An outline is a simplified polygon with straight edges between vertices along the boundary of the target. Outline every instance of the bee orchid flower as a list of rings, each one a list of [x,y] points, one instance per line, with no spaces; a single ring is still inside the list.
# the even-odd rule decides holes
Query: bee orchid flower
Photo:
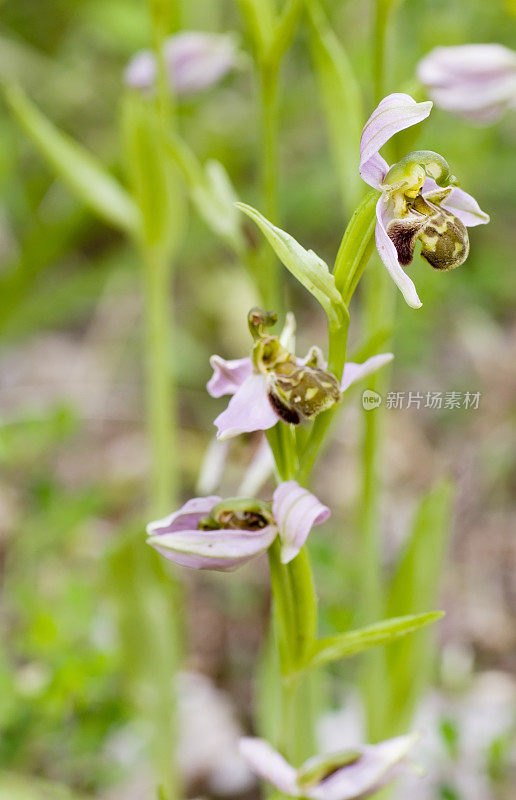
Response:
[[[168,38],[164,43],[163,52],[168,81],[178,97],[187,97],[209,88],[222,78],[236,65],[238,58],[238,51],[233,37],[226,34],[214,34],[197,31],[184,31]],[[125,83],[132,88],[142,90],[149,90],[155,85],[157,70],[155,54],[149,50],[142,50],[133,57],[126,68]]]
[[[432,101],[417,103],[409,94],[395,93],[384,98],[370,116],[363,129],[360,145],[360,175],[365,182],[381,192],[376,208],[377,219],[375,237],[378,251],[384,264],[410,307],[418,308],[422,305],[413,282],[403,268],[411,263],[416,243],[419,239],[422,244],[421,255],[437,270],[450,270],[463,263],[469,252],[469,240],[466,228],[489,222],[489,216],[481,210],[476,200],[456,185],[456,180],[444,158],[435,152],[422,150],[409,153],[396,164],[391,167],[380,154],[380,149],[398,132],[420,122],[429,116],[432,106]]]
[[[214,372],[206,387],[212,397],[232,396],[227,408],[213,421],[217,428],[217,438],[223,440],[236,436],[242,433],[269,429],[281,420],[295,425],[337,404],[346,389],[392,360],[393,355],[389,353],[373,356],[361,364],[346,363],[340,384],[326,368],[326,364],[320,350],[313,346],[304,359],[298,359],[282,345],[279,338],[265,333],[264,328],[275,322],[275,315],[260,309],[252,309],[249,315],[251,331],[255,339],[252,356],[233,360],[225,360],[216,354],[209,359]]]
[[[359,746],[355,749],[311,758],[297,770],[291,765],[263,739],[253,738],[243,738],[240,742],[240,753],[246,763],[257,775],[277,788],[282,794],[306,800],[356,800],[370,796],[384,786],[398,774],[401,763],[419,738],[416,733],[384,741],[374,745]]]
[[[313,494],[299,486],[294,480],[280,484],[275,491],[271,503],[250,498],[232,498],[224,500],[217,496],[213,496],[191,499],[179,510],[160,520],[149,523],[147,527],[148,543],[166,558],[180,565],[196,569],[209,569],[219,571],[230,571],[246,563],[267,550],[278,535],[281,543],[281,561],[286,564],[295,557],[305,542],[313,526],[320,524],[328,518],[330,511]]]
[[[429,52],[419,63],[417,70],[417,76],[437,106],[474,123],[487,124],[495,122],[510,108],[516,109],[516,52],[500,44],[471,44],[448,47],[438,47]]]

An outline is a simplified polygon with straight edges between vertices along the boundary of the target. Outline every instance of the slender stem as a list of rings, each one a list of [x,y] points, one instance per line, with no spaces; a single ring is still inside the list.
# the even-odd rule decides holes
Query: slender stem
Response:
[[[260,96],[262,136],[261,151],[262,190],[265,216],[275,224],[279,224],[278,175],[279,169],[278,146],[278,67],[262,64],[259,68]],[[268,308],[273,309],[281,316],[283,307],[280,285],[280,274],[277,260],[268,246],[264,245],[263,253],[261,289],[264,302]]]
[[[382,574],[382,550],[379,517],[385,414],[384,403],[377,408],[363,411],[363,425],[361,495],[356,523],[358,555],[360,565],[357,592],[360,602],[358,613],[359,624],[368,624],[384,614],[384,598]],[[364,287],[365,319],[366,336],[373,337],[378,330],[393,327],[396,295],[391,281],[382,264],[377,259]],[[386,674],[385,654],[381,650],[368,654],[364,661],[363,682],[369,736],[372,741],[380,740],[383,735],[388,684]],[[369,377],[368,388],[384,397],[388,384],[390,374],[388,368]]]
[[[173,508],[178,489],[176,422],[176,397],[171,371],[171,359],[173,335],[173,324],[169,299],[170,265],[167,258],[158,250],[147,247],[143,251],[146,310],[145,316],[146,326],[145,348],[147,404],[147,420],[151,462],[150,469],[149,503],[151,517],[161,516]],[[176,737],[175,688],[172,678],[178,666],[181,636],[179,630],[179,618],[174,614],[171,618],[168,607],[169,623],[173,630],[173,654],[159,645],[159,640],[152,639],[153,651],[147,662],[151,674],[146,677],[153,685],[152,696],[156,698],[154,705],[150,702],[149,713],[153,727],[152,748],[161,793],[165,800],[177,800],[179,795],[178,776],[174,755]],[[174,610],[180,606],[179,587],[170,575],[165,585],[159,582],[152,565],[146,561],[147,568],[142,576],[139,590],[149,593],[153,588],[163,596],[175,595]],[[147,620],[146,625],[151,625],[152,620]],[[146,613],[153,613],[145,606]]]
[[[373,56],[373,68],[374,90],[375,102],[378,103],[384,95],[385,89],[385,74],[388,28],[391,0],[376,0],[375,7],[374,33],[373,40],[374,49]]]
[[[355,211],[345,231],[335,262],[334,274],[336,286],[343,296],[344,302],[348,305],[368,262],[374,246],[374,234],[378,193],[372,190],[364,198]],[[337,408],[334,408],[317,416],[300,459],[300,463],[296,478],[301,483],[306,483],[312,468],[321,450]],[[329,370],[341,381],[345,363],[349,323],[349,314],[340,327],[329,330]]]
[[[293,733],[296,722],[296,694],[298,687],[298,681],[293,679],[283,678],[282,680],[281,715],[278,746],[281,752],[284,753],[286,759],[292,763],[295,758],[295,747]]]
[[[278,218],[278,188],[277,184],[278,164],[278,71],[276,67],[272,68],[263,65],[260,69],[260,95],[262,119],[262,185],[264,201],[265,216],[274,223]]]
[[[366,624],[383,615],[384,597],[382,574],[382,549],[379,510],[381,479],[382,448],[384,435],[385,409],[382,403],[377,409],[363,410],[363,426],[361,492],[357,525],[357,542],[360,564],[358,594],[360,599],[359,620],[361,624]],[[392,328],[394,320],[395,298],[394,288],[382,264],[376,259],[374,265],[375,269],[366,278],[363,295],[365,337],[370,340],[380,331]],[[389,685],[385,655],[381,650],[370,654],[364,660],[362,684],[365,701],[369,737],[373,742],[381,739],[385,720],[386,698]],[[385,93],[387,82],[387,43],[392,6],[391,0],[376,0],[376,10],[374,30],[374,85],[376,102],[380,101]],[[383,396],[388,385],[389,370],[384,371],[369,378],[368,388]]]
[[[146,376],[148,428],[151,451],[150,480],[150,506],[152,515],[164,514],[174,503],[178,490],[178,484],[176,426],[176,395],[172,377],[172,360],[173,324],[169,291],[170,269],[166,259],[159,250],[146,247],[143,254],[146,307],[145,319],[146,323]]]
[[[173,247],[145,237],[142,247],[146,334],[145,340],[147,422],[151,456],[149,498],[151,517],[161,516],[173,507],[178,496],[179,484],[177,449],[177,407],[172,365],[174,333],[170,287]],[[152,748],[159,786],[160,797],[164,800],[177,800],[180,794],[178,769],[174,754],[176,745],[176,706],[174,677],[179,665],[180,649],[179,614],[175,614],[168,620],[173,632],[173,651],[159,646],[159,638],[148,657],[148,678],[154,687],[155,708],[149,709],[153,727]],[[167,77],[163,43],[169,29],[171,8],[179,9],[174,0],[149,0],[153,26],[153,41],[157,64],[157,91],[155,100],[159,127],[159,147],[162,164],[166,163],[166,142],[168,134],[175,124],[173,92]],[[165,590],[150,565],[144,576],[143,591],[157,591],[156,603],[165,598]],[[180,606],[179,585],[171,577],[167,587],[175,595],[174,610]],[[146,624],[151,626],[152,620],[148,619]]]
[[[287,565],[281,563],[281,542],[277,539],[269,549],[269,562],[273,600],[274,627],[281,668],[281,712],[277,745],[286,758],[294,761],[297,756],[297,727],[299,723],[297,702],[300,679],[299,669],[316,635],[317,621],[317,602],[308,553],[305,548]],[[281,480],[289,480],[294,476],[297,466],[294,432],[291,427],[279,422],[267,435],[275,458],[277,470]],[[306,743],[308,733],[304,731],[303,738]],[[303,720],[306,707],[304,702],[303,707]]]
[[[331,425],[338,408],[337,406],[318,415],[314,422],[308,439],[299,460],[299,468],[296,475],[296,480],[303,485],[307,482],[312,468],[321,451]],[[349,323],[349,316],[345,320],[341,327],[329,330],[329,369],[337,378],[340,383],[345,363]]]
[[[303,548],[293,561],[286,565],[281,563],[281,545],[277,539],[269,549],[269,560],[272,592],[274,601],[274,616],[276,639],[279,651],[281,672],[281,716],[279,725],[277,746],[289,761],[296,761],[299,740],[297,729],[299,708],[297,702],[298,696],[297,692],[302,678],[300,668],[316,636],[317,604],[309,559],[307,551]],[[303,731],[303,737],[305,742],[309,731]],[[303,713],[306,708],[306,701],[302,707]]]

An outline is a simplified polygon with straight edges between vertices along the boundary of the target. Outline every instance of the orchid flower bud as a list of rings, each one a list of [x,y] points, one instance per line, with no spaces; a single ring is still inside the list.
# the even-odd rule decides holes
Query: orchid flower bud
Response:
[[[264,336],[265,332],[264,329],[275,325],[277,321],[277,313],[270,311],[266,311],[259,307],[253,307],[248,314],[248,326],[252,336],[255,341]]]
[[[499,119],[507,109],[516,108],[516,52],[499,44],[469,44],[459,46],[435,48],[420,61],[417,70],[417,76],[437,106],[458,115],[471,122],[482,124],[489,124]]]
[[[237,64],[238,52],[233,36],[193,31],[185,31],[170,37],[165,41],[163,50],[166,72],[171,88],[178,97],[191,96],[212,86],[227,74]],[[151,50],[143,50],[136,54],[128,64],[125,74],[125,83],[133,89],[148,90],[155,86],[157,71],[156,57]]]

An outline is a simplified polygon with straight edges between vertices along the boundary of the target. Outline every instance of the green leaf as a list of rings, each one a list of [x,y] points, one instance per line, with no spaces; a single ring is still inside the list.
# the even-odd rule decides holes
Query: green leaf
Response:
[[[311,0],[307,4],[311,26],[310,35],[310,44],[320,96],[323,105],[330,144],[337,169],[342,199],[346,211],[349,215],[358,201],[363,186],[358,171],[357,162],[363,118],[361,92],[352,67],[341,43],[329,25],[324,12],[317,0]]]
[[[173,250],[184,227],[184,203],[177,168],[171,157],[162,132],[162,124],[156,104],[151,99],[143,97],[135,92],[129,92],[124,99],[122,119],[126,151],[127,165],[134,196],[143,216],[143,235],[147,246],[157,247],[168,256]]]
[[[130,196],[114,177],[105,171],[101,163],[88,151],[59,130],[37,109],[20,88],[12,86],[3,87],[4,95],[11,110],[19,123],[56,173],[79,199],[106,222],[133,236],[138,235],[141,220],[139,212]]]
[[[203,167],[186,143],[176,135],[168,140],[168,145],[170,152],[181,170],[187,182],[192,201],[201,217],[215,234],[228,243],[237,254],[242,254],[245,248],[245,244],[240,224],[240,220],[235,204],[239,199],[224,166],[218,161],[209,159]]]
[[[452,486],[446,481],[438,484],[423,498],[415,516],[410,536],[392,581],[387,599],[386,610],[387,614],[402,614],[408,609],[417,612],[436,602],[448,537],[452,495]],[[396,719],[398,727],[393,732],[403,729],[409,721],[416,702],[429,680],[432,666],[432,638],[425,632],[405,641],[396,644],[386,650],[386,667],[390,685],[387,695],[388,701],[386,719]]]
[[[443,616],[442,612],[437,611],[388,619],[360,629],[324,638],[316,642],[305,667],[311,669],[338,660],[351,657],[377,646],[388,644],[399,638],[415,632],[421,628],[438,620]]]
[[[379,194],[376,190],[369,191],[354,212],[345,230],[336,258],[333,272],[338,290],[341,294],[346,304],[348,304],[371,256],[375,246],[376,208]]]
[[[237,203],[236,207],[240,209],[257,224],[284,265],[294,276],[318,301],[325,311],[331,328],[336,328],[341,326],[347,313],[340,294],[335,285],[335,280],[324,261],[311,250],[306,250],[289,234],[275,226],[255,209],[243,203]]]

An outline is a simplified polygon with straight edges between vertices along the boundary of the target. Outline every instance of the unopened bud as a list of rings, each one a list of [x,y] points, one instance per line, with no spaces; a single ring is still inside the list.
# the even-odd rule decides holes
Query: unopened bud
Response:
[[[248,314],[248,324],[251,334],[255,340],[265,335],[266,335],[264,329],[274,326],[277,321],[277,314],[271,311],[267,311],[259,307],[253,307]]]

